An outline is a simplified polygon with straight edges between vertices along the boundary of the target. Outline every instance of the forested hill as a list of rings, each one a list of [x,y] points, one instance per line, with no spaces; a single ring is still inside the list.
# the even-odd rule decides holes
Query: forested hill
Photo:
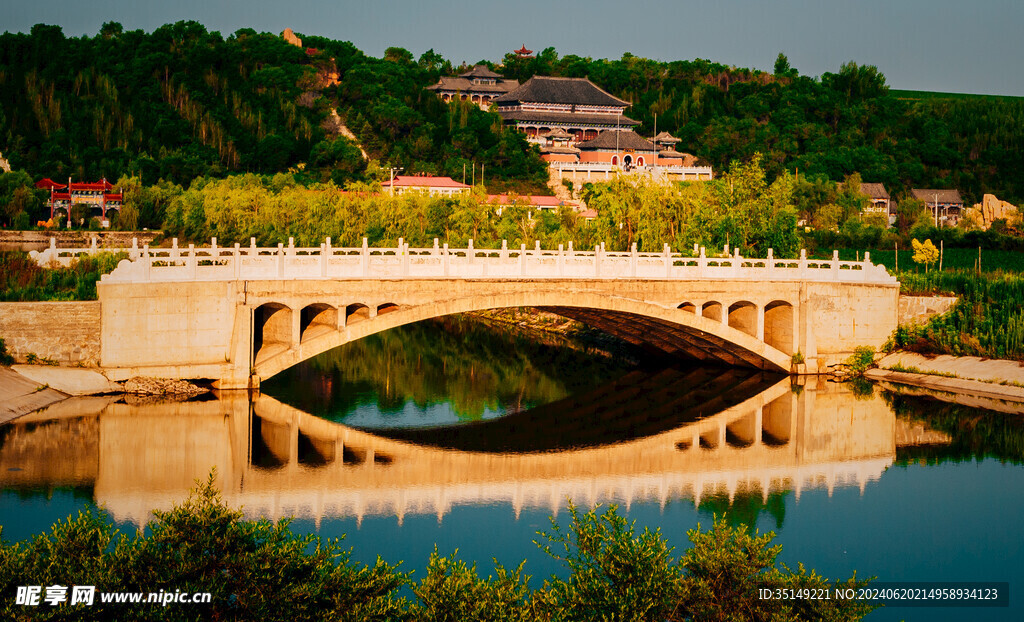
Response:
[[[335,109],[369,154],[381,164],[461,178],[464,167],[486,165],[488,182],[505,179],[507,188],[537,189],[546,177],[543,164],[518,133],[501,128],[498,117],[466,104],[445,105],[423,87],[459,70],[431,50],[418,57],[401,48],[390,48],[383,59],[368,57],[349,43],[300,34],[304,47],[291,46],[278,35],[245,29],[225,37],[194,22],[179,22],[148,34],[109,23],[94,37],[66,38],[58,27],[36,25],[29,34],[0,35],[0,149],[13,165],[38,177],[91,179],[139,172],[147,183],[163,177],[185,185],[198,176],[216,176],[245,171],[272,173],[295,168],[308,181],[363,179],[366,165],[355,146],[339,136],[330,111]],[[734,68],[703,60],[661,62],[630,56],[612,61],[559,55],[550,47],[531,59],[507,55],[495,70],[521,81],[535,75],[586,77],[617,96],[635,103],[626,113],[642,122],[640,133],[665,130],[684,140],[681,146],[722,170],[732,161],[761,152],[770,178],[784,170],[836,180],[857,171],[865,181],[884,182],[894,196],[910,187],[953,187],[973,203],[988,191],[1014,203],[1024,201],[1024,98],[950,97],[907,97],[891,92],[877,69],[851,63],[818,79],[802,76],[780,55],[773,73]]]
[[[309,181],[346,181],[362,177],[366,166],[357,147],[338,135],[331,111],[335,108],[358,135],[370,156],[382,163],[405,167],[406,171],[462,175],[463,165],[486,165],[487,177],[529,181],[540,187],[547,178],[543,163],[518,132],[503,129],[497,118],[470,105],[447,106],[423,88],[438,79],[440,66],[431,72],[413,61],[407,52],[375,60],[346,43],[310,36],[297,48],[276,35],[245,29],[225,37],[194,22],[181,22],[146,33],[140,31],[124,32],[119,24],[107,23],[96,37],[66,38],[59,27],[36,25],[29,34],[0,35],[0,150],[16,169],[24,169],[36,177],[117,180],[122,174],[135,173],[151,184],[161,177],[185,185],[198,176],[221,176],[234,172],[274,173],[294,168]]]

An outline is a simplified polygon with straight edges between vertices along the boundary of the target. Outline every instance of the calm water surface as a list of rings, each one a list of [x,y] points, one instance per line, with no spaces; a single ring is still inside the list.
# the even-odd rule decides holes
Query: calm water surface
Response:
[[[553,517],[565,520],[567,498],[583,507],[614,502],[640,527],[658,528],[680,550],[687,548],[686,530],[710,523],[715,512],[776,533],[785,563],[802,562],[827,577],[876,576],[882,581],[1010,581],[1010,609],[889,609],[873,613],[869,620],[1019,620],[1023,618],[1024,428],[1020,414],[980,410],[878,389],[857,394],[849,386],[820,381],[794,387],[787,378],[752,371],[636,364],[643,356],[611,356],[553,337],[546,343],[463,319],[399,328],[344,346],[270,380],[254,401],[239,395],[188,403],[135,403],[109,398],[75,398],[0,428],[0,522],[5,540],[23,539],[86,507],[101,504],[124,529],[135,529],[153,509],[169,508],[215,465],[226,501],[254,516],[297,516],[293,529],[346,538],[357,560],[372,562],[378,555],[421,573],[433,548],[477,562],[486,574],[493,558],[512,567],[525,558],[533,586],[560,569],[532,543]]]

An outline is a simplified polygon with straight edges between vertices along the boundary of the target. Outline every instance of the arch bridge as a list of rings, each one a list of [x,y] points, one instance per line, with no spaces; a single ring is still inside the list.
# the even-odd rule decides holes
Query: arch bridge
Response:
[[[132,248],[131,255],[97,285],[101,304],[101,366],[113,380],[138,376],[213,379],[219,388],[246,388],[332,348],[400,325],[458,313],[510,307],[534,307],[583,322],[635,344],[672,355],[709,362],[791,373],[817,373],[849,356],[857,345],[881,346],[896,327],[899,283],[882,267],[863,261],[801,259],[747,258],[738,254],[710,257],[702,247],[691,254],[672,252],[666,244],[662,253],[616,252],[568,248],[490,249],[434,247],[415,250],[403,242],[389,248],[334,248],[328,239],[316,249],[279,244],[277,248],[218,247],[215,238],[209,247]]]

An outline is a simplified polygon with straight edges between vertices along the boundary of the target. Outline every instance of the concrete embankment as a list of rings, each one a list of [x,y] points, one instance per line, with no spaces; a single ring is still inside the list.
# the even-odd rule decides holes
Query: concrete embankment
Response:
[[[878,361],[878,369],[868,370],[866,377],[884,384],[918,388],[914,393],[931,395],[939,399],[964,405],[1006,412],[1024,413],[1024,368],[1016,361],[985,359],[974,357],[957,357],[945,355],[930,357],[914,353],[898,352],[886,356]]]
[[[183,400],[210,390],[206,387],[183,380],[135,377],[121,383],[113,382],[97,370],[91,369],[38,365],[15,365],[9,368],[0,367],[0,424],[73,397],[115,395],[172,396]]]
[[[8,368],[0,367],[0,424],[66,399],[68,394],[53,389],[23,376]]]

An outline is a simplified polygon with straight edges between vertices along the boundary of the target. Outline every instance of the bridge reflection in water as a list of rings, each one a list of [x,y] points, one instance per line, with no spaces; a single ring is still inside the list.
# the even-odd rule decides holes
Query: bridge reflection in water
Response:
[[[327,421],[292,408],[268,396],[225,395],[210,401],[134,405],[103,398],[73,399],[0,428],[0,488],[92,484],[96,503],[105,506],[116,520],[143,524],[154,509],[169,509],[215,466],[225,501],[252,516],[322,518],[347,516],[433,514],[440,520],[456,505],[509,504],[517,516],[524,507],[544,508],[556,515],[569,497],[582,506],[602,502],[633,503],[688,498],[698,504],[707,495],[794,491],[798,499],[802,489],[865,485],[878,478],[896,457],[895,415],[879,395],[856,399],[847,387],[813,379],[811,384],[793,387],[789,379],[752,370],[707,371],[667,369],[652,375],[632,374],[597,391],[491,421],[456,428],[388,430],[386,436]]]

